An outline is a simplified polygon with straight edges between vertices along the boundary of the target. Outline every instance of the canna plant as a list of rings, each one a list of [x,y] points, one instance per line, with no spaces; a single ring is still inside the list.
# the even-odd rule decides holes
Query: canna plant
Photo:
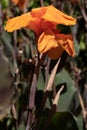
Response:
[[[55,75],[56,75],[57,69],[60,63],[61,59],[61,57],[64,51],[71,56],[75,56],[75,51],[74,47],[73,36],[70,34],[64,34],[59,27],[59,25],[72,26],[76,24],[76,19],[62,12],[57,9],[52,5],[49,6],[36,8],[31,10],[30,12],[22,14],[22,15],[9,19],[8,20],[6,24],[5,29],[8,32],[12,32],[18,30],[22,28],[26,28],[33,31],[35,35],[35,39],[36,41],[35,45],[38,53],[37,52],[38,57],[36,61],[33,56],[34,62],[34,66],[33,75],[31,79],[28,103],[28,107],[29,111],[28,113],[26,130],[30,129],[31,128],[36,130],[40,129],[39,125],[45,104],[48,96],[50,92],[53,87]],[[58,60],[58,61],[53,70],[51,73],[49,80],[47,80],[46,88],[42,95],[42,101],[38,108],[37,106],[35,111],[35,98],[39,76],[39,71],[43,64],[46,58],[50,58],[52,60]],[[61,86],[60,90],[55,94],[54,99],[51,110],[48,115],[48,120],[46,124],[43,128],[43,130],[47,129],[49,125],[51,119],[54,114],[56,113],[57,109],[57,105],[61,91],[63,90],[64,86]],[[75,127],[76,129],[77,130],[77,127]]]

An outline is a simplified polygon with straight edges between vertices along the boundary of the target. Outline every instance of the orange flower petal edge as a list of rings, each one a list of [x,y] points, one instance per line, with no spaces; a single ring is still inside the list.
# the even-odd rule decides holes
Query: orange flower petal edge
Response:
[[[48,52],[48,56],[52,58],[50,59],[55,59],[59,58],[62,54],[64,50],[70,55],[73,56],[75,56],[74,44],[73,43],[72,35],[56,34],[58,35],[54,34],[55,35],[52,34],[48,35],[50,34],[42,33],[40,37],[39,38],[37,46],[38,47],[38,51],[42,53],[44,53]]]
[[[58,34],[58,39],[57,37],[58,41],[57,39],[59,45],[71,56],[75,56],[76,53],[75,52],[74,46],[73,39],[72,35],[70,35]]]
[[[74,25],[76,23],[76,19],[72,17],[67,15],[59,10],[52,6],[49,6],[46,11],[46,13],[41,17],[43,18],[47,21],[52,22],[58,24],[70,25]]]
[[[49,6],[43,6],[45,7],[40,7],[32,9],[31,12],[32,17],[34,17],[41,18],[46,12],[47,8],[51,7]]]
[[[42,33],[40,37],[39,38],[37,45],[38,49],[39,52],[43,53],[47,53],[50,58],[51,56],[51,59],[58,59],[62,54],[64,50],[61,46],[59,46],[55,37],[55,35],[51,34],[49,35],[45,33]]]
[[[28,13],[26,13],[18,17],[13,18],[8,21],[5,28],[8,32],[12,32],[13,31],[19,29],[23,27],[28,27],[28,28],[33,30],[35,33],[40,35],[40,33],[43,33],[41,32],[46,30],[46,25],[45,27],[46,22],[53,25],[53,26],[50,27],[52,28],[58,24],[70,25],[74,25],[76,22],[76,20],[72,17],[65,14],[54,7],[52,6],[48,6],[46,7],[42,7],[34,9],[32,9],[32,11]]]
[[[39,38],[38,41],[37,47],[38,47],[39,52],[45,53],[46,52],[53,48],[59,47],[58,46],[56,38],[55,40],[55,35],[48,34],[44,33],[42,33]]]
[[[19,29],[23,27],[26,27],[34,31],[37,35],[41,33],[42,31],[41,25],[42,21],[42,19],[40,18],[43,14],[43,12],[44,14],[47,7],[42,7],[40,8],[32,9],[31,12],[23,14],[23,15],[9,19],[6,24],[5,29],[6,30],[9,32],[12,32]]]
[[[8,20],[6,26],[5,25],[5,30],[9,31],[10,32],[17,30],[23,27],[27,27],[28,24],[30,24],[30,22],[34,20],[35,22],[35,18],[32,18],[30,14],[31,13],[27,13],[25,14],[20,15],[22,16],[18,16],[14,18]]]

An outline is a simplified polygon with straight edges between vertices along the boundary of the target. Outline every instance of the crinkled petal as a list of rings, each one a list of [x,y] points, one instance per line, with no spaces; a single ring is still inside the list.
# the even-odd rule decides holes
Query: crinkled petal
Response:
[[[58,34],[57,37],[58,44],[71,56],[75,56],[75,52],[73,40],[72,35],[70,35]]]
[[[49,6],[46,11],[46,13],[41,17],[44,19],[49,22],[51,22],[57,24],[71,25],[74,25],[76,23],[76,19],[70,16],[69,16],[55,8],[56,7],[50,6]]]
[[[57,47],[58,46],[57,41],[55,38],[55,35],[51,35],[50,33],[50,35],[45,33],[46,32],[42,33],[40,37],[39,36],[38,44],[37,44],[39,52],[45,53],[46,52],[53,48]]]
[[[43,31],[48,30],[48,28],[55,29],[57,24],[72,25],[74,25],[76,22],[76,20],[70,16],[67,15],[56,9],[55,7],[51,6],[45,6],[47,7],[42,7],[34,9],[32,9],[32,11],[28,13],[26,13],[22,15],[8,20],[7,24],[6,25],[5,30],[9,31],[10,32],[14,31],[15,30],[19,29],[23,27],[27,27],[35,32],[37,35],[38,37],[42,32]]]
[[[51,34],[50,35],[45,33],[46,32],[42,33],[40,37],[39,38],[37,46],[38,47],[38,51],[42,53],[47,53],[50,58],[51,56],[51,59],[55,59],[59,58],[62,54],[64,50],[61,46],[59,46],[55,37],[55,35]]]
[[[52,34],[54,33],[49,34],[45,32],[44,33],[43,32],[39,38],[37,46],[38,47],[38,51],[42,53],[48,53],[48,56],[52,58],[52,59],[56,59],[59,58],[62,54],[64,50],[71,56],[75,56],[75,52],[74,48],[72,35],[57,34]]]
[[[32,30],[38,35],[42,32],[42,26],[41,28],[42,20],[41,16],[42,18],[42,16],[45,12],[47,7],[42,7],[40,8],[32,9],[32,11],[28,13],[26,13],[22,15],[8,20],[6,26],[5,25],[5,30],[9,31],[10,32],[14,31],[15,30],[19,29],[23,27],[27,27]]]

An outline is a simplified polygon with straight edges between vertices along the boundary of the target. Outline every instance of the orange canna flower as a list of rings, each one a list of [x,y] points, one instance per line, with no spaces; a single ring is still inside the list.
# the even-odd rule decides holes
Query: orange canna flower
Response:
[[[52,59],[56,59],[60,57],[62,54],[64,50],[70,55],[73,56],[75,55],[75,51],[74,48],[72,35],[68,35],[67,33],[67,35],[61,34],[50,34],[42,33],[38,40],[38,44],[37,45],[39,52],[46,53],[48,52],[48,56],[52,58]]]
[[[60,24],[66,25],[70,26],[75,24],[76,23],[76,19],[72,17],[65,14],[54,7],[52,6],[45,6],[47,7],[42,7],[34,9],[31,10],[31,12],[23,14],[23,15],[10,19],[7,22],[5,29],[6,30],[10,32],[21,28],[24,27],[28,28],[32,30],[36,33],[37,38],[38,36],[37,48],[39,52],[44,53],[48,53],[48,57],[49,55],[52,59],[56,59],[60,57],[64,50],[70,55],[73,56],[75,55],[75,52],[73,42],[72,35],[65,35],[60,33],[59,29],[57,29],[57,25]]]
[[[19,6],[19,7],[22,11],[26,6],[27,4],[27,0],[12,0],[12,3]]]

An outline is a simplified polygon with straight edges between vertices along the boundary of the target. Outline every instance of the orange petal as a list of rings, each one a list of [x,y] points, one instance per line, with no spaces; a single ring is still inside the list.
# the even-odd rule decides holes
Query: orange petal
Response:
[[[40,19],[36,17],[31,16],[31,13],[26,13],[22,15],[8,20],[6,24],[5,29],[6,30],[9,32],[11,32],[17,30],[21,28],[26,27],[34,31],[37,35],[38,37],[42,32],[42,27],[41,29],[42,19]]]
[[[32,9],[32,11],[28,13],[26,13],[22,15],[8,20],[7,24],[6,25],[5,30],[9,31],[10,32],[14,31],[15,30],[19,29],[23,27],[27,27],[35,32],[36,32],[37,36],[38,35],[42,32],[42,27],[41,26],[42,22],[42,18],[41,17],[45,12],[47,7],[42,7],[40,8]]]
[[[31,10],[31,14],[33,18],[34,17],[41,18],[46,12],[47,8],[51,7],[49,6],[45,6],[47,7],[42,7],[36,8]]]
[[[59,58],[62,54],[64,50],[64,49],[59,46],[55,48],[51,48],[53,49],[49,50],[48,55],[51,59],[55,60]]]
[[[38,37],[39,37],[39,36],[43,31],[42,26],[41,28],[42,24],[42,21],[43,23],[42,19],[38,19],[36,18],[35,20],[31,20],[30,24],[28,24],[27,28],[28,28],[34,31]]]
[[[62,54],[64,50],[61,46],[59,46],[55,37],[55,35],[51,34],[49,35],[44,32],[44,34],[43,32],[39,38],[37,46],[38,47],[38,51],[42,53],[47,53],[50,58],[51,56],[51,59],[58,59]]]
[[[42,53],[48,53],[48,56],[52,58],[52,59],[56,59],[60,57],[62,54],[64,50],[70,55],[73,56],[75,55],[75,52],[73,42],[72,35],[57,34],[51,34],[53,33],[49,34],[45,34],[47,33],[45,31],[44,34],[43,32],[39,38],[37,46],[38,47],[38,51]]]
[[[75,53],[73,40],[72,35],[70,35],[58,34],[57,37],[58,44],[70,55],[73,56],[75,56]]]
[[[44,34],[43,32],[39,38],[38,43],[39,44],[37,44],[39,52],[45,53],[46,52],[53,48],[59,47],[58,46],[56,38],[55,40],[55,35],[51,35],[47,34],[44,32]]]
[[[48,6],[46,7],[42,7],[34,9],[32,9],[32,11],[28,13],[26,13],[22,15],[8,20],[7,24],[5,28],[5,30],[9,31],[10,32],[14,31],[15,30],[19,29],[23,27],[27,27],[35,32],[36,32],[37,36],[38,36],[44,31],[46,31],[50,29],[53,30],[51,29],[55,29],[57,24],[73,25],[76,23],[76,20],[70,16],[67,15],[58,10],[52,6]]]
[[[25,27],[29,25],[31,21],[35,21],[35,18],[32,18],[30,14],[31,13],[26,13],[22,15],[8,20],[6,26],[5,25],[5,30],[9,31],[10,32],[14,31],[15,30],[19,29],[23,27]]]
[[[48,6],[48,7],[45,14],[41,17],[44,18],[46,21],[51,22],[58,24],[70,25],[74,25],[76,23],[76,19],[70,16],[69,16],[55,8],[56,7],[50,6]]]

